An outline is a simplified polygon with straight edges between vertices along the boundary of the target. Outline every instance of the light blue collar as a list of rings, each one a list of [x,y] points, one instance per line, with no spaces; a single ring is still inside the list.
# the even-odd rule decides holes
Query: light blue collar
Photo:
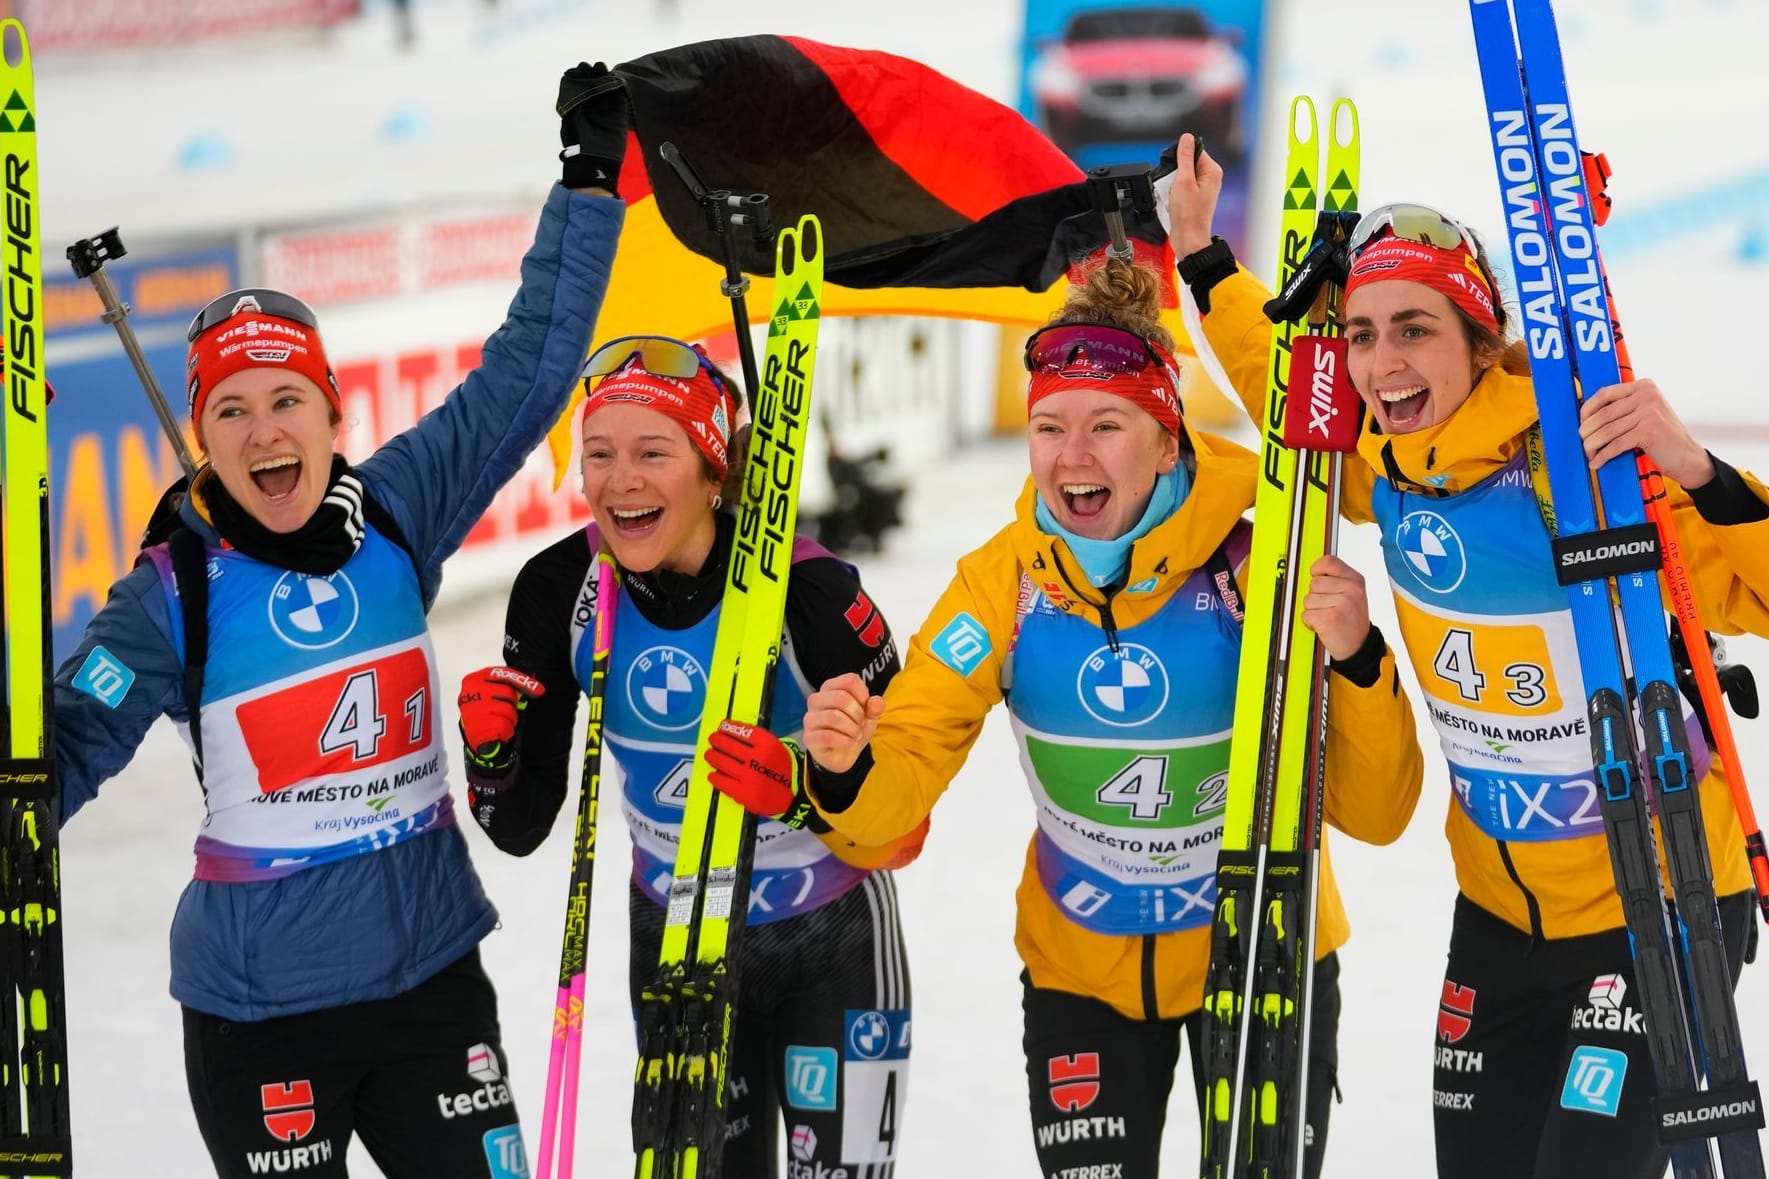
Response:
[[[1131,529],[1117,538],[1102,540],[1078,536],[1063,528],[1038,495],[1035,510],[1035,520],[1042,531],[1062,538],[1081,565],[1088,580],[1095,588],[1103,588],[1121,582],[1128,573],[1130,549],[1133,543],[1170,517],[1184,501],[1190,489],[1190,477],[1183,460],[1172,471],[1158,476],[1150,500],[1140,521]]]

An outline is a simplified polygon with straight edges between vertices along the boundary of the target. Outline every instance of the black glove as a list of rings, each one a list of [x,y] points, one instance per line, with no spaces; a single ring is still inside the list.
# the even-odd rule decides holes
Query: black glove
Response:
[[[629,119],[623,80],[601,63],[582,63],[562,74],[556,107],[561,120],[562,181],[568,188],[601,188],[616,194],[618,178],[626,146]]]

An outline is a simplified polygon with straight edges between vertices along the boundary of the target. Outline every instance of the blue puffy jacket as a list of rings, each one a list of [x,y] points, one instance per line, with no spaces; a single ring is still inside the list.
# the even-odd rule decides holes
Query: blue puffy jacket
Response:
[[[252,1021],[389,997],[410,989],[471,950],[498,919],[474,872],[460,831],[451,825],[381,849],[267,880],[244,883],[191,882],[181,899],[172,930],[172,996],[187,1006],[228,1019]],[[625,210],[619,200],[573,194],[556,184],[543,209],[534,244],[522,262],[521,285],[503,324],[484,345],[480,366],[437,409],[354,468],[371,495],[388,510],[410,547],[426,612],[436,597],[443,560],[456,550],[499,489],[514,475],[565,408],[590,343]],[[63,824],[130,760],[160,714],[184,721],[182,636],[159,571],[146,561],[117,583],[55,679],[55,748]],[[99,645],[136,676],[124,695],[107,701],[72,686],[92,649]],[[215,544],[214,530],[186,505],[184,522]]]

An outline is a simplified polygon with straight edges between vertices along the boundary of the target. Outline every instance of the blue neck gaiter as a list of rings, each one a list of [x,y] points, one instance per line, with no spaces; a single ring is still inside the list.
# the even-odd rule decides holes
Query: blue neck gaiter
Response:
[[[1122,536],[1107,540],[1094,539],[1078,536],[1060,526],[1039,495],[1036,503],[1035,520],[1042,531],[1062,538],[1079,562],[1091,585],[1097,588],[1105,588],[1121,581],[1128,572],[1131,545],[1163,522],[1182,504],[1190,490],[1190,476],[1183,461],[1171,471],[1158,476],[1149,502],[1139,522]]]

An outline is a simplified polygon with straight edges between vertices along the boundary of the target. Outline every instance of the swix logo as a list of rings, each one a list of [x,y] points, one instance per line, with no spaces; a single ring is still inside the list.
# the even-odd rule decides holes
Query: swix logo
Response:
[[[287,1083],[262,1085],[261,1093],[265,1125],[272,1137],[283,1142],[295,1142],[307,1138],[317,1122],[312,1085],[307,1079]]]
[[[1348,403],[1355,404],[1345,381],[1345,343],[1343,339],[1310,335],[1297,338],[1292,344],[1292,388],[1296,395],[1292,402],[1293,413],[1286,416],[1283,440],[1287,446],[1314,450],[1343,451],[1355,448],[1358,424],[1355,413],[1345,414]]]
[[[251,347],[246,350],[247,357],[257,363],[277,364],[286,363],[292,353],[292,349],[285,347]]]
[[[1073,1113],[1086,1109],[1096,1100],[1101,1090],[1099,1054],[1090,1052],[1053,1057],[1048,1060],[1049,1097],[1056,1108]]]
[[[1320,434],[1324,440],[1329,434],[1329,424],[1338,411],[1332,401],[1337,359],[1333,352],[1324,350],[1316,353],[1314,360],[1314,368],[1310,378],[1309,432]]]
[[[1438,1038],[1452,1044],[1463,1039],[1472,1028],[1472,1016],[1476,993],[1474,988],[1464,987],[1446,979],[1443,984],[1438,1017]]]
[[[844,618],[862,642],[869,648],[877,648],[883,640],[885,629],[884,619],[865,592],[860,590],[854,602],[844,611]]]

